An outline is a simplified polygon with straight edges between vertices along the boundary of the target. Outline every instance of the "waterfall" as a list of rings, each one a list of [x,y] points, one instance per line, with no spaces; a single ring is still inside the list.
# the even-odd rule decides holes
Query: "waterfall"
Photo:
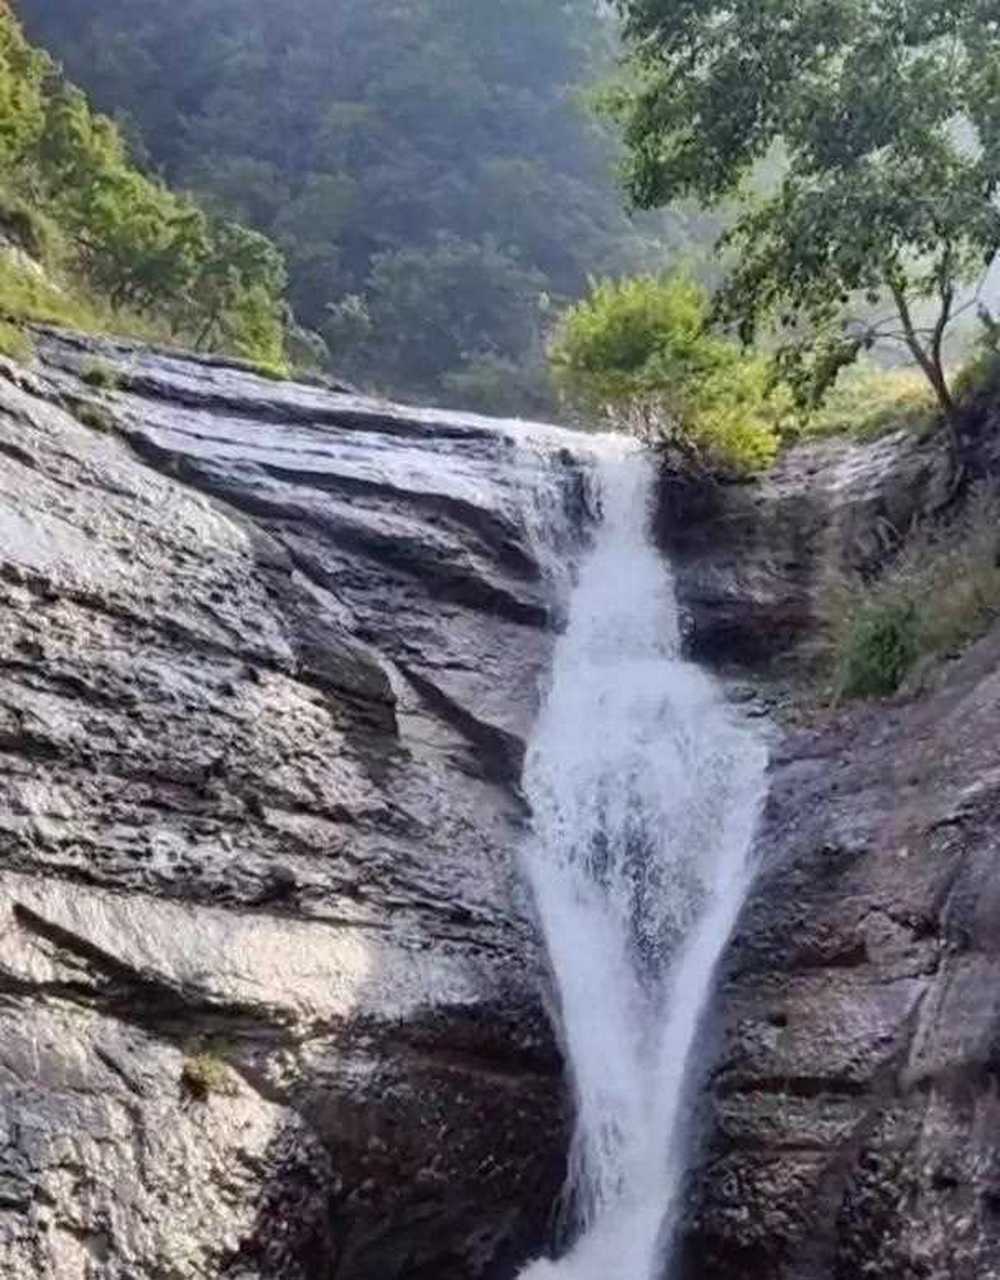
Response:
[[[600,439],[594,445],[593,481],[600,520],[569,597],[567,627],[557,642],[547,694],[528,752],[523,782],[534,823],[523,857],[558,989],[561,1032],[574,1086],[577,1117],[567,1197],[574,1219],[576,1242],[563,1260],[531,1264],[521,1279],[657,1280],[664,1274],[688,1150],[685,1129],[692,1047],[711,993],[714,971],[746,894],[750,845],[763,793],[766,752],[761,740],[726,704],[712,678],[682,658],[678,615],[669,568],[650,540],[648,526],[655,463],[627,441]]]

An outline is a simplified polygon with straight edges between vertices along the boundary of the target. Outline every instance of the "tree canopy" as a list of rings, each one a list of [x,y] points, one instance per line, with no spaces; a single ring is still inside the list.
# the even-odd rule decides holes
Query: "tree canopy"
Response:
[[[615,177],[616,143],[583,100],[593,81],[613,65],[616,26],[595,0],[337,0],[291,0],[279,6],[238,0],[19,0],[28,28],[65,62],[67,69],[123,127],[172,184],[191,189],[217,210],[269,234],[288,258],[293,306],[300,322],[328,339],[334,368],[356,379],[422,397],[477,397],[493,406],[500,371],[517,372],[507,381],[512,394],[533,411],[542,404],[543,334],[549,311],[585,292],[588,275],[660,268],[666,253],[704,242],[713,223],[694,213],[628,218]]]
[[[1000,171],[1000,14],[982,0],[777,0],[619,0],[632,56],[629,76],[612,100],[628,145],[627,185],[636,204],[647,209],[688,195],[712,204],[746,189],[757,165],[781,148],[785,163],[776,189],[752,202],[727,236],[736,263],[718,299],[717,313],[750,340],[769,323],[783,331],[778,361],[805,403],[814,402],[861,350],[883,340],[901,344],[925,372],[946,415],[955,416],[941,351],[944,335],[958,308],[959,286],[982,275],[1000,248],[1000,220],[996,200]],[[888,318],[871,317],[887,301]]]

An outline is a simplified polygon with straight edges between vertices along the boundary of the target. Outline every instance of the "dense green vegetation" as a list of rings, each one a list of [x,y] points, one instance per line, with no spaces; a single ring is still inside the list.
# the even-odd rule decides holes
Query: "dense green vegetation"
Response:
[[[958,515],[945,525],[930,523],[910,534],[897,555],[881,575],[873,579],[847,578],[830,583],[823,609],[834,699],[891,695],[908,680],[913,681],[932,659],[955,653],[983,634],[1000,616],[1000,499],[994,487],[982,485],[974,489]]]
[[[20,0],[19,10],[31,34],[65,62],[68,72],[145,147],[150,163],[174,185],[193,190],[214,208],[264,231],[278,243],[289,262],[292,302],[299,324],[326,339],[335,371],[391,391],[501,410],[551,410],[543,342],[559,307],[584,293],[589,275],[663,269],[672,253],[691,251],[714,236],[718,221],[692,212],[627,218],[615,176],[616,150],[608,131],[590,112],[584,96],[614,62],[615,24],[594,0],[395,0],[292,0],[279,6],[239,0]]]
[[[735,343],[714,335],[709,328],[711,298],[704,287],[681,275],[596,283],[588,298],[566,311],[550,352],[558,385],[570,402],[657,443],[673,446],[697,464],[753,471],[769,465],[778,452],[782,422],[790,413],[787,398],[771,386],[766,360],[745,355]]]
[[[805,406],[816,405],[842,368],[879,343],[897,343],[924,373],[945,419],[955,426],[959,415],[944,363],[944,337],[960,306],[960,285],[981,275],[1000,249],[1000,214],[995,203],[1000,177],[1000,22],[979,0],[906,0],[888,7],[876,0],[761,5],[754,0],[619,0],[633,54],[630,75],[612,100],[629,144],[628,187],[637,205],[650,208],[686,196],[711,204],[743,194],[756,168],[780,149],[784,161],[780,180],[745,206],[727,239],[735,264],[717,299],[717,318],[735,325],[746,342],[778,329],[777,364]]]
[[[115,124],[91,110],[84,94],[60,77],[47,54],[29,45],[10,10],[0,2],[0,228],[16,249],[0,258],[0,306],[5,318],[0,340],[8,354],[26,354],[26,340],[16,327],[19,320],[49,321],[93,329],[135,328],[226,349],[259,361],[280,365],[284,358],[282,308],[284,270],[279,253],[262,235],[230,222],[209,217],[197,204],[138,171]]]

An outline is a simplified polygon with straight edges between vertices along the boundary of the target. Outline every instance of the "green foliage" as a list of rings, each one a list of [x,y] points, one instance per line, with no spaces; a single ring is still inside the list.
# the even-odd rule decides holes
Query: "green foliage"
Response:
[[[36,269],[20,264],[9,255],[0,254],[0,312],[12,322],[30,322],[59,325],[87,330],[102,329],[106,316],[87,299],[59,287]]]
[[[45,126],[45,83],[50,73],[50,63],[44,55],[27,44],[5,4],[0,0],[0,170],[5,172],[19,163],[37,146]]]
[[[215,213],[252,225],[276,242],[288,260],[291,303],[303,326],[326,337],[338,374],[422,397],[472,396],[480,406],[552,412],[543,378],[545,318],[538,305],[542,294],[561,304],[585,293],[589,274],[633,272],[657,268],[676,250],[705,242],[719,224],[694,209],[629,219],[613,179],[617,150],[611,131],[591,118],[582,91],[615,62],[615,31],[607,11],[589,0],[438,0],[389,4],[360,0],[291,0],[278,7],[255,0],[142,0],[138,17],[136,0],[20,0],[20,10],[31,32],[55,52],[104,109],[125,120],[172,184],[195,191]],[[498,370],[519,370],[503,387]]]
[[[973,490],[960,515],[947,526],[928,525],[913,531],[888,567],[875,580],[852,578],[835,581],[826,592],[824,610],[835,699],[890,695],[922,665],[941,655],[954,654],[980,636],[1000,617],[1000,498],[995,489],[981,486]]]
[[[980,329],[979,337],[972,355],[963,365],[954,382],[955,398],[967,408],[980,407],[995,408],[1000,401],[1000,324],[984,307],[979,311]]]
[[[25,198],[0,188],[0,234],[41,263],[52,261],[60,245],[59,233],[53,221]]]
[[[31,359],[33,352],[33,348],[30,340],[21,328],[7,321],[0,320],[0,354],[21,363],[25,363]]]
[[[804,437],[848,436],[858,441],[871,441],[896,430],[908,430],[922,436],[931,432],[937,424],[940,412],[925,378],[913,368],[881,369],[868,362],[863,362],[843,375],[818,408],[808,416],[803,429]]]
[[[207,1049],[188,1056],[183,1063],[181,1078],[181,1086],[192,1100],[203,1103],[207,1102],[211,1096],[232,1096],[237,1092],[235,1084],[229,1069],[223,1060]]]
[[[895,693],[918,655],[917,616],[914,604],[908,600],[889,600],[865,603],[854,615],[846,637],[837,675],[836,688],[838,696],[848,698],[886,696]]]
[[[100,406],[87,403],[80,403],[75,410],[75,417],[86,427],[103,434],[108,434],[115,430],[114,420],[108,412]]]
[[[770,465],[777,453],[782,425],[789,412],[786,398],[773,387],[766,361],[744,357],[735,345],[709,332],[710,299],[704,288],[681,275],[595,282],[589,297],[566,311],[549,352],[554,376],[563,395],[585,411],[601,414],[643,436],[679,447],[688,454],[741,471],[754,471]]]
[[[424,395],[433,395],[444,371],[457,371],[490,355],[524,348],[538,332],[542,317],[543,277],[522,266],[491,239],[479,244],[442,236],[432,248],[401,250],[374,258],[366,303],[372,347],[368,368],[409,369],[412,390]]]
[[[629,144],[628,185],[635,202],[646,208],[687,194],[714,203],[744,190],[755,166],[780,143],[788,160],[778,188],[750,203],[727,238],[737,261],[719,298],[718,315],[737,324],[745,341],[775,323],[782,333],[781,369],[804,405],[815,405],[843,367],[876,342],[894,342],[920,366],[949,422],[956,414],[942,359],[943,335],[957,312],[958,284],[981,273],[1000,248],[1000,217],[995,200],[1000,182],[1000,26],[985,17],[980,0],[909,0],[887,7],[878,0],[842,0],[804,5],[785,0],[763,6],[753,0],[620,0],[634,54],[633,73],[613,101]],[[857,300],[871,308],[889,300],[885,323],[851,312]],[[915,303],[932,307],[932,321],[921,326]]]
[[[118,389],[120,385],[120,377],[115,369],[99,361],[93,361],[84,367],[80,375],[83,382],[96,389],[112,391]]]
[[[44,264],[51,281],[38,284],[33,297],[25,280],[16,284],[17,299],[11,303],[9,271],[4,281],[8,315],[93,327],[102,308],[131,325],[135,316],[176,336],[192,339],[197,335],[231,351],[276,364],[283,360],[283,267],[277,249],[257,233],[209,217],[197,204],[136,169],[117,125],[92,110],[84,94],[61,79],[48,58],[28,45],[10,11],[0,3],[0,154],[4,185],[0,203],[0,227]]]

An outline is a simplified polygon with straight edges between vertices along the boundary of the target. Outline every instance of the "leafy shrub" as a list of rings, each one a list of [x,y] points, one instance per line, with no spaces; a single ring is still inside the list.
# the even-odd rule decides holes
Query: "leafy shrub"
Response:
[[[897,690],[916,659],[918,652],[917,617],[915,605],[909,600],[872,600],[861,606],[851,620],[840,661],[836,684],[837,696],[846,698],[888,696]]]
[[[773,389],[766,361],[745,356],[736,345],[709,332],[710,299],[703,287],[680,275],[596,282],[588,298],[566,311],[549,351],[555,382],[567,401],[653,440],[674,445],[691,456],[742,471],[757,471],[774,461],[789,408],[787,398]]]
[[[0,354],[12,359],[23,363],[29,360],[33,353],[33,348],[30,340],[22,329],[7,321],[0,321]]]
[[[83,403],[77,406],[75,411],[78,421],[83,425],[102,434],[107,434],[113,432],[115,428],[115,421],[108,412],[98,405]]]
[[[181,1074],[181,1084],[186,1093],[195,1101],[205,1102],[212,1096],[233,1096],[237,1090],[229,1069],[223,1060],[209,1051],[202,1051],[185,1058]]]

